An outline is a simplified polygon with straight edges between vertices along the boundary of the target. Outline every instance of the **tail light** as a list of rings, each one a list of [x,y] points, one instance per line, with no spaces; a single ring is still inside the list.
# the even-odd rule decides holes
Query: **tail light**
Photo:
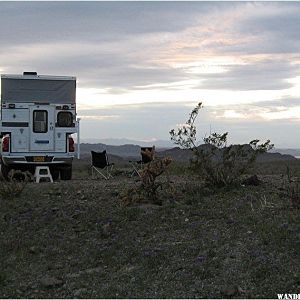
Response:
[[[2,138],[2,151],[5,152],[9,152],[10,137],[8,136],[6,136]]]
[[[75,150],[74,141],[72,137],[70,137],[68,138],[69,144],[69,152],[74,152]]]

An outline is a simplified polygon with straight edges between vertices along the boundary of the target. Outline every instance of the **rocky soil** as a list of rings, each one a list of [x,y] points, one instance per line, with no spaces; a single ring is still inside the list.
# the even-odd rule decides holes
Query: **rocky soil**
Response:
[[[199,184],[188,176],[172,175],[174,191],[165,199],[162,206],[144,203],[123,207],[120,203],[119,192],[133,185],[136,178],[130,178],[121,173],[111,180],[92,180],[80,170],[72,181],[39,184],[29,183],[19,197],[2,197],[0,201],[0,298],[277,298],[277,293],[300,293],[299,257],[300,239],[299,208],[290,198],[280,175],[258,176],[263,183],[258,186],[242,186],[233,190],[209,190],[201,188]]]

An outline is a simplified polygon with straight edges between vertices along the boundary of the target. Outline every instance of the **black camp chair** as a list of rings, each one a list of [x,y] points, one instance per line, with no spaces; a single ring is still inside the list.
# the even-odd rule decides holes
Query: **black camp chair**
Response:
[[[137,174],[140,178],[141,177],[140,172],[143,168],[144,165],[150,163],[152,160],[153,162],[153,156],[155,155],[147,155],[147,152],[152,153],[153,153],[155,148],[154,146],[152,147],[141,147],[141,160],[137,161],[129,161],[129,162],[133,168],[133,170],[131,176],[131,177],[135,175],[133,174]]]
[[[95,171],[99,174],[105,179],[108,180],[109,178],[113,178],[112,173],[111,175],[112,168],[113,170],[114,163],[109,163],[108,158],[106,151],[105,149],[103,152],[99,152],[91,151],[92,159],[91,163],[92,171],[92,178],[94,178],[94,173]],[[104,172],[105,174],[102,173]]]

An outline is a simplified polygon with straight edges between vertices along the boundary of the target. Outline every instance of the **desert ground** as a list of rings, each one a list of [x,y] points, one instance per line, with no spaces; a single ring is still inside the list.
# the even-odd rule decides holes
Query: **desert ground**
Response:
[[[73,179],[69,181],[58,181],[54,183],[28,183],[19,196],[2,195],[0,202],[0,298],[277,298],[277,293],[299,293],[300,287],[299,251],[300,247],[300,223],[299,219],[300,189],[297,181],[300,177],[300,161],[259,163],[253,170],[261,182],[258,186],[241,185],[232,189],[225,188],[213,189],[203,187],[199,179],[191,175],[185,164],[171,164],[168,173],[169,187],[158,192],[163,204],[158,205],[145,201],[124,206],[119,196],[127,189],[138,184],[138,177],[130,177],[129,166],[116,166],[113,180],[92,179],[88,161],[75,162]]]

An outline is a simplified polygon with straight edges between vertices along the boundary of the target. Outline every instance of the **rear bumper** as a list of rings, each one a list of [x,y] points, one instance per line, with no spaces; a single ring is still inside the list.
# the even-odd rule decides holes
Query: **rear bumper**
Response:
[[[25,164],[32,165],[71,165],[73,160],[74,156],[61,156],[51,153],[53,154],[47,154],[47,155],[39,153],[34,154],[36,153],[31,154],[30,152],[30,155],[7,155],[9,156],[2,155],[1,159],[4,164],[9,166],[10,165],[14,165],[18,164],[27,165]],[[38,162],[34,161],[34,157],[38,157],[44,157],[44,161]]]

